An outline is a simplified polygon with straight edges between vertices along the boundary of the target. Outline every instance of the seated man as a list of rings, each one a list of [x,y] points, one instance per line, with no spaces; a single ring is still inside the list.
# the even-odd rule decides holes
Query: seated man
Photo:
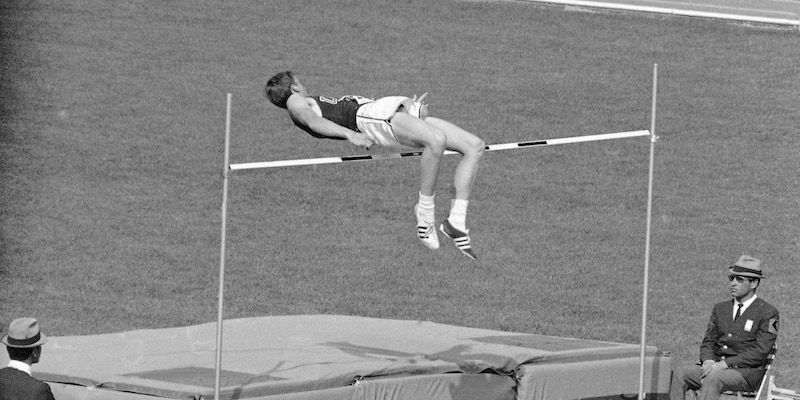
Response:
[[[7,367],[0,369],[0,400],[54,400],[50,385],[31,376],[32,364],[39,363],[42,352],[42,347],[47,341],[47,337],[40,332],[38,321],[33,318],[18,318],[11,322],[7,332],[0,340],[6,346],[10,361]]]
[[[266,84],[265,93],[268,99],[277,106],[287,110],[294,124],[314,137],[330,139],[347,140],[354,145],[368,149],[375,144],[386,147],[410,147],[423,149],[420,161],[421,177],[418,203],[415,207],[418,237],[427,248],[439,249],[439,242],[435,226],[434,192],[439,170],[439,161],[446,149],[460,153],[462,157],[456,168],[454,177],[455,197],[452,201],[449,217],[439,227],[440,231],[452,239],[462,253],[472,259],[478,258],[471,247],[466,222],[467,207],[471,188],[485,145],[480,138],[448,121],[428,115],[427,106],[416,99],[400,96],[385,97],[374,100],[356,96],[337,98],[321,96],[309,96],[305,88],[290,71],[275,74]]]
[[[777,309],[755,295],[763,275],[760,260],[744,255],[729,269],[730,291],[733,299],[718,303],[713,308],[706,332],[701,344],[699,364],[685,367],[674,371],[670,391],[671,400],[684,400],[686,389],[699,390],[698,400],[718,399],[723,391],[756,391],[764,374],[768,355],[775,343],[777,337],[779,316]]]

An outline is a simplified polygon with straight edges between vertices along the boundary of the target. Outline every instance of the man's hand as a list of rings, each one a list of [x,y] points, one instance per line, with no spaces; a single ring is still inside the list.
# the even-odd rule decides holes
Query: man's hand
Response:
[[[712,360],[707,360],[702,364],[701,369],[702,370],[701,377],[704,378],[714,372],[723,370],[728,368],[727,363],[723,361],[716,362]]]
[[[362,133],[357,132],[353,132],[348,138],[349,142],[358,147],[363,147],[368,150],[374,143],[374,141],[366,135]]]
[[[412,99],[415,103],[419,103],[419,110],[418,115],[420,119],[424,119],[428,117],[430,115],[429,112],[428,105],[425,103],[423,103],[423,99],[429,94],[426,92],[418,98],[415,94]]]

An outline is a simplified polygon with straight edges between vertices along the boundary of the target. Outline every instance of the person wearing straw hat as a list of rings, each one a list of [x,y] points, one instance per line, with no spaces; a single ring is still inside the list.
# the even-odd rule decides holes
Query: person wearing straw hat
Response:
[[[48,384],[32,377],[31,372],[31,366],[39,361],[41,354],[41,346],[47,342],[46,336],[40,332],[38,321],[33,318],[19,318],[12,321],[9,326],[8,331],[0,340],[7,348],[10,360],[9,365],[5,368],[0,369],[0,400],[55,400]]]
[[[756,391],[764,374],[768,356],[776,341],[778,332],[779,314],[777,309],[756,295],[756,290],[764,276],[760,260],[744,254],[728,271],[729,289],[733,299],[721,302],[714,305],[700,349],[699,363],[673,371],[670,393],[671,400],[683,400],[687,390],[696,390],[698,400],[719,399],[723,391]]]
[[[443,119],[430,116],[427,104],[423,103],[424,94],[420,97],[391,96],[374,99],[357,96],[346,96],[339,98],[309,95],[305,88],[291,71],[284,71],[270,78],[265,86],[265,95],[274,105],[287,110],[294,124],[314,137],[349,141],[353,145],[367,149],[375,145],[390,148],[409,148],[421,149],[421,174],[418,204],[414,208],[417,221],[417,236],[426,247],[434,250],[440,248],[436,228],[434,194],[439,171],[440,159],[446,150],[459,152],[462,156],[456,168],[454,179],[455,197],[451,200],[449,217],[439,225],[439,230],[453,241],[462,254],[474,260],[477,256],[471,247],[469,233],[466,224],[467,208],[472,184],[477,173],[479,162],[485,149],[485,142],[477,136]]]

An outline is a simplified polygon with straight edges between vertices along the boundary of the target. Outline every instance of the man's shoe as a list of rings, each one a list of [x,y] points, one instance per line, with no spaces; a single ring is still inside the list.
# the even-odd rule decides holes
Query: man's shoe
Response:
[[[465,232],[460,231],[451,225],[447,219],[445,222],[440,225],[440,229],[445,235],[453,240],[459,250],[466,256],[473,260],[477,260],[477,256],[471,248],[470,242],[470,238],[468,234],[468,230]]]
[[[423,244],[430,249],[435,250],[439,248],[440,246],[437,233],[433,224],[428,224],[426,225],[418,225],[417,228],[418,237]]]
[[[418,222],[417,229],[418,237],[423,244],[428,248],[434,250],[438,249],[440,245],[437,232],[436,231],[434,223],[430,223]],[[418,221],[420,221],[417,205],[414,208],[415,213],[417,216]]]

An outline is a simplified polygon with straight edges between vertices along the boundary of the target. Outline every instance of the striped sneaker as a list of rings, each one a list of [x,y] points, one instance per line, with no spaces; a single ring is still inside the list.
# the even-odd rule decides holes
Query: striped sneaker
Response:
[[[453,240],[459,250],[466,256],[473,260],[477,260],[477,256],[470,247],[470,238],[468,234],[468,230],[464,232],[461,231],[452,226],[448,220],[444,220],[446,221],[439,226],[442,233]]]
[[[436,231],[434,223],[430,223],[418,222],[417,231],[418,237],[423,244],[428,248],[434,250],[438,249],[440,246],[438,235]],[[414,209],[418,217],[418,221],[420,221],[419,215],[417,210],[417,206],[415,206]]]
[[[433,224],[429,224],[427,225],[418,225],[417,228],[418,237],[423,244],[430,249],[435,250],[439,248],[440,246],[437,233]]]

